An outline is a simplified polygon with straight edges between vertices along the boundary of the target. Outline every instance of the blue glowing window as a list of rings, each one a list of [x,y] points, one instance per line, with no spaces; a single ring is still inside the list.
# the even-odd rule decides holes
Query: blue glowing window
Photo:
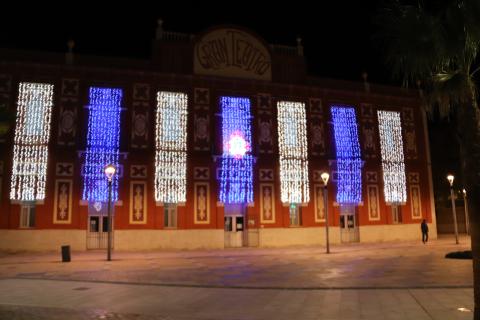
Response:
[[[82,174],[84,178],[84,184],[82,196],[83,200],[98,202],[104,202],[108,201],[108,186],[104,171],[105,165],[112,164],[118,168],[119,164],[120,115],[121,111],[122,89],[90,87],[89,96],[89,110],[87,140],[87,145],[84,164],[82,170]],[[115,175],[112,184],[112,201],[118,200],[118,175]]]
[[[346,106],[332,106],[331,111],[334,128],[334,133],[336,149],[337,176],[338,174],[336,202],[340,204],[359,204],[362,200],[362,169],[363,163],[361,156],[355,108]]]
[[[249,203],[253,202],[253,158],[251,154],[251,123],[250,102],[248,98],[232,97],[221,97],[220,101],[222,110],[222,128],[223,152],[221,160],[220,189],[219,197],[221,202],[226,203]]]

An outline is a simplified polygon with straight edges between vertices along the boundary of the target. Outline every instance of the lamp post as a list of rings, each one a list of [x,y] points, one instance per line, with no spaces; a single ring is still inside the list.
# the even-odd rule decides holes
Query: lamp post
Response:
[[[328,254],[330,253],[329,238],[329,230],[328,209],[328,195],[327,184],[329,179],[329,175],[326,171],[321,174],[321,177],[324,183],[324,201],[325,217],[326,237],[326,253]]]
[[[108,240],[107,257],[107,261],[111,261],[112,237],[111,239],[112,229],[112,225],[111,204],[112,180],[116,172],[116,167],[112,164],[110,164],[105,167],[104,171],[108,181],[108,207],[107,205],[108,211]]]
[[[469,223],[468,208],[467,193],[466,189],[464,189],[462,190],[464,201],[464,208],[465,218],[466,234],[469,235]]]
[[[459,244],[458,235],[458,231],[456,215],[456,210],[455,203],[453,186],[454,176],[451,174],[450,173],[447,177],[447,179],[450,185],[450,193],[451,197],[452,211],[454,224],[454,228],[455,234],[456,244]]]

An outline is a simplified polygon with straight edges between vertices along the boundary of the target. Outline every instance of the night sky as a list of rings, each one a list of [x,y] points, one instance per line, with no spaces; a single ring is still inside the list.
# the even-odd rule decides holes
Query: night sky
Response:
[[[155,35],[156,19],[163,18],[165,30],[189,33],[197,33],[209,27],[220,24],[234,24],[246,27],[256,32],[270,44],[296,45],[296,36],[302,37],[310,75],[360,81],[362,70],[368,71],[370,82],[389,83],[398,83],[390,78],[388,68],[383,64],[382,55],[377,43],[372,39],[376,29],[374,19],[380,1],[361,1],[325,3],[321,1],[302,5],[298,0],[288,4],[279,1],[275,9],[259,6],[259,2],[229,1],[213,4],[202,1],[183,2],[177,1],[175,6],[164,1],[157,2],[155,6],[142,4],[138,1],[122,5],[114,3],[110,6],[88,4],[83,2],[69,2],[72,7],[56,7],[55,12],[40,6],[26,12],[22,8],[12,9],[8,15],[5,10],[0,23],[0,47],[62,52],[66,50],[66,42],[70,37],[76,41],[75,52],[107,56],[117,56],[143,58],[149,58],[151,40]]]

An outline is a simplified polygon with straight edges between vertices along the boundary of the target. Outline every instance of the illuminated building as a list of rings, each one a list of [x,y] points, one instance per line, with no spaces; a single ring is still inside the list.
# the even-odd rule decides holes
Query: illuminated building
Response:
[[[0,139],[0,232],[0,249],[53,250],[66,243],[79,250],[105,247],[106,180],[102,168],[108,163],[116,164],[118,170],[113,183],[114,217],[114,247],[117,251],[168,248],[218,248],[244,246],[324,245],[325,215],[321,172],[329,171],[328,198],[331,243],[356,241],[365,242],[417,239],[421,220],[427,218],[433,239],[436,234],[435,219],[425,120],[418,94],[393,87],[318,78],[307,75],[302,47],[268,46],[255,34],[242,28],[218,27],[194,37],[158,29],[150,61],[110,58],[107,66],[103,60],[75,54],[33,54],[28,59],[19,54],[0,54],[0,104],[16,111],[16,121],[8,135]]]

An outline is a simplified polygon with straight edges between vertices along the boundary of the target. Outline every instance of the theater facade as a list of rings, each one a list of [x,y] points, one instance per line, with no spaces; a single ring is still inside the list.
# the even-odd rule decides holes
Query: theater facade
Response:
[[[171,248],[276,247],[298,245],[325,245],[327,217],[330,243],[373,242],[420,239],[420,222],[425,218],[430,225],[431,237],[437,237],[426,121],[418,91],[370,84],[367,80],[355,82],[316,78],[308,75],[301,40],[293,47],[268,44],[253,32],[237,26],[220,26],[192,35],[164,31],[160,20],[152,46],[151,60],[141,60],[90,56],[75,54],[73,41],[65,54],[0,49],[0,107],[10,111],[15,119],[0,141],[0,250],[54,250],[67,243],[75,250],[101,249],[106,247],[107,216],[109,196],[112,202],[114,250],[149,250]],[[110,194],[104,168],[111,163],[118,169],[112,180]],[[322,180],[322,173],[329,173],[327,184]]]

